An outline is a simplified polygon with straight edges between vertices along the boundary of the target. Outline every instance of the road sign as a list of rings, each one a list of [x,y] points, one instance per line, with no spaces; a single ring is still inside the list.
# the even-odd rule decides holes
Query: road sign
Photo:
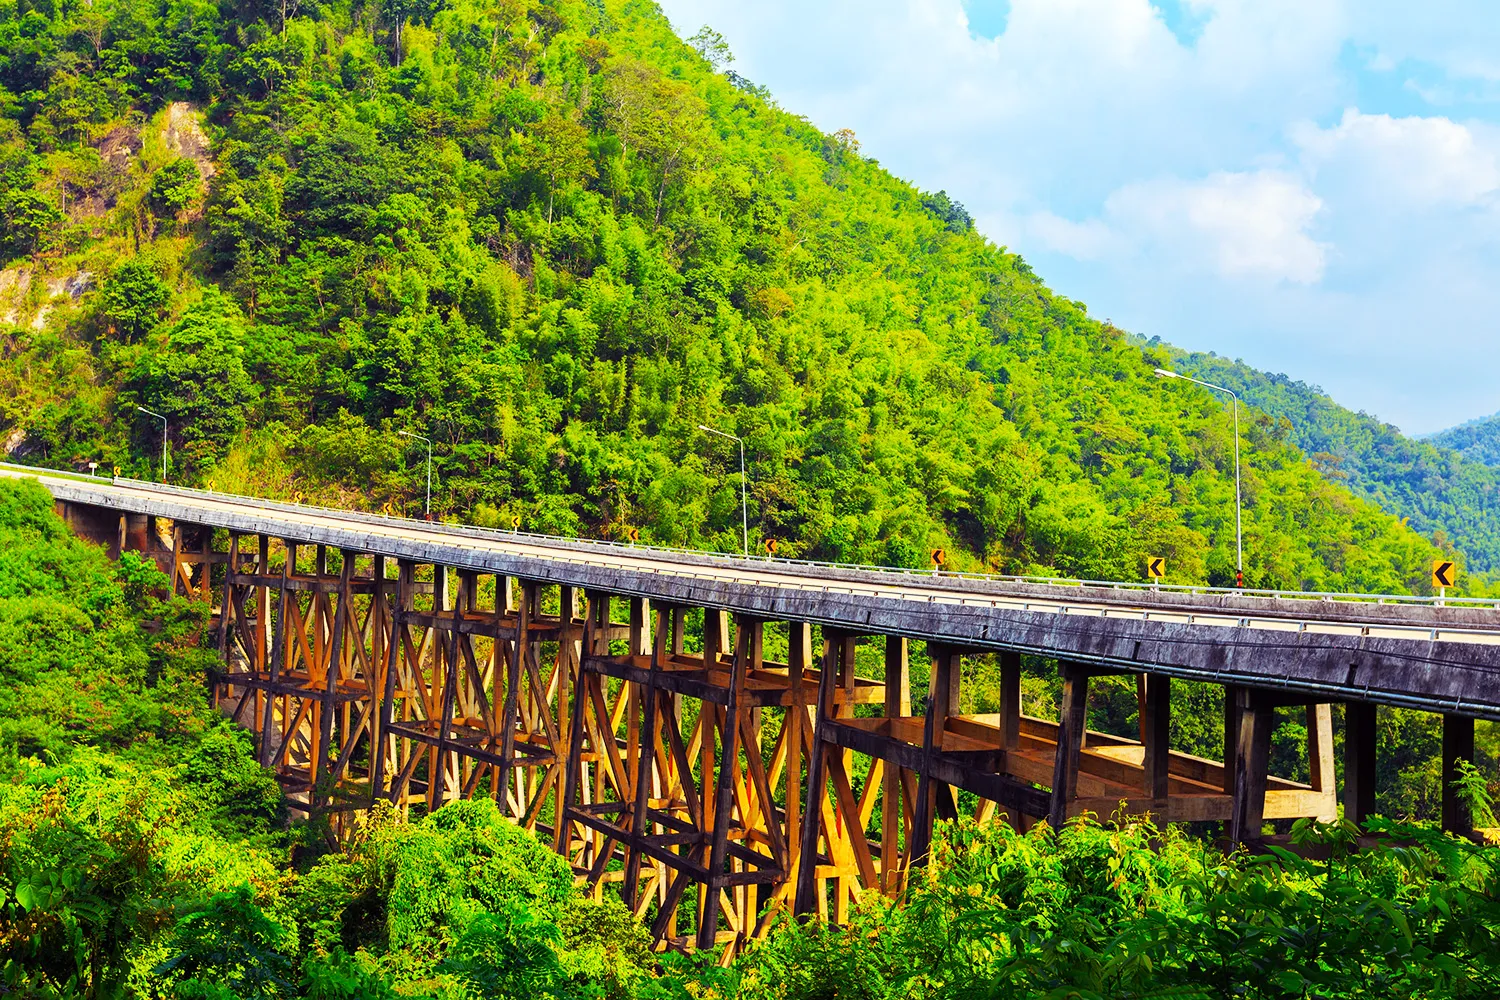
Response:
[[[935,567],[940,567],[946,563],[946,554],[944,549],[940,548],[936,548],[931,551],[931,559]]]
[[[633,527],[628,530],[627,535],[630,542],[634,543],[639,541],[640,533],[639,528]]]
[[[521,525],[521,517],[518,515],[513,515],[511,522],[513,530],[518,530]]]
[[[1165,562],[1164,557],[1156,556],[1148,557],[1146,569],[1148,577],[1152,579],[1162,579],[1165,575]]]
[[[777,548],[777,541],[773,538],[768,538],[763,541],[763,546],[768,555],[773,556],[775,555]]]
[[[1454,587],[1456,582],[1457,570],[1454,562],[1446,560],[1434,560],[1432,567],[1432,582],[1434,587],[1439,588]]]

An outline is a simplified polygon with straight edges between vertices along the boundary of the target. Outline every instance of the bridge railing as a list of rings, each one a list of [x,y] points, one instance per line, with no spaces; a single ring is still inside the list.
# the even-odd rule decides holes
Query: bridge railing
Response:
[[[502,541],[520,541],[583,552],[603,550],[668,557],[674,560],[748,568],[774,567],[792,573],[807,574],[820,570],[899,575],[914,581],[964,581],[1097,589],[1146,594],[1163,592],[1188,596],[1227,596],[1306,601],[1315,600],[1422,606],[1440,606],[1500,609],[1498,598],[1220,587],[1140,581],[1099,580],[1084,578],[1005,574],[943,569],[931,569],[739,554],[606,539],[588,539],[394,515],[245,496],[237,494],[137,480],[126,477],[94,477],[70,471],[0,462],[0,468],[36,475],[56,476],[85,484],[110,484],[171,495],[229,502],[293,514],[309,514],[374,525],[387,525],[463,537],[486,538]]]
[[[1225,596],[1431,606],[1437,605],[1500,609],[1500,599],[1493,598],[1322,591],[1292,591],[1263,588],[1242,588],[992,573],[941,569],[929,569],[767,556],[747,557],[739,554],[606,539],[588,539],[394,515],[275,500],[117,477],[110,481],[121,486],[195,498],[231,502],[295,514],[310,514],[375,525],[387,525],[457,536],[527,542],[584,552],[604,550],[669,557],[677,561],[699,561],[711,564],[755,568],[771,566],[797,573],[827,570],[901,575],[915,582],[933,580],[1023,584],[1099,589],[1140,593],[1164,592],[1195,596]],[[72,475],[68,477],[88,481],[91,477]]]

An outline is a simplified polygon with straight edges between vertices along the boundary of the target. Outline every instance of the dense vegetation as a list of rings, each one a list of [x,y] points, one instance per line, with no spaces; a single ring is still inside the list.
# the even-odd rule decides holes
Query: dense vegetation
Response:
[[[595,535],[639,527],[645,540],[737,548],[739,475],[734,445],[697,429],[705,422],[746,438],[753,532],[797,555],[918,566],[939,546],[961,567],[1138,579],[1147,555],[1166,555],[1171,580],[1233,581],[1233,444],[1225,409],[1210,393],[1151,377],[1169,352],[1141,346],[1045,288],[1021,258],[982,239],[957,201],[913,189],[862,156],[851,132],[823,135],[723,65],[728,53],[709,31],[684,46],[653,4],[637,0],[515,0],[370,6],[348,0],[315,7],[142,2],[85,7],[11,0],[0,5],[0,167],[11,334],[0,368],[0,414],[17,457],[60,465],[96,459],[139,476],[155,475],[161,426],[136,405],[167,415],[176,480],[414,510],[421,497],[425,447],[402,429],[433,437],[440,513],[485,522],[519,515],[528,529]],[[1246,582],[1288,588],[1424,591],[1435,544],[1319,474],[1293,445],[1286,424],[1256,414],[1246,427]]]
[[[39,486],[0,480],[0,799],[0,979],[7,994],[34,997],[306,998],[729,998],[1208,997],[1489,997],[1500,987],[1500,849],[1474,847],[1422,828],[1377,821],[1370,832],[1399,846],[1349,853],[1351,829],[1303,827],[1297,837],[1330,861],[1222,855],[1203,842],[1135,821],[1076,822],[1058,834],[1041,825],[1023,836],[1004,825],[950,828],[900,905],[865,896],[847,930],[786,922],[725,970],[704,959],[652,955],[644,932],[608,892],[600,901],[578,894],[566,862],[482,800],[451,804],[418,821],[375,811],[341,852],[332,852],[316,825],[289,826],[275,781],[255,763],[249,740],[208,708],[204,679],[211,657],[194,642],[204,620],[201,606],[162,597],[167,580],[152,564],[131,557],[112,565],[99,549],[69,537]]]
[[[1289,437],[1328,480],[1343,483],[1349,490],[1408,522],[1415,529],[1463,552],[1470,570],[1488,574],[1500,568],[1500,445],[1495,436],[1500,424],[1495,419],[1467,424],[1422,441],[1405,437],[1396,428],[1369,415],[1346,410],[1316,388],[1283,375],[1267,374],[1213,354],[1172,352],[1182,371],[1237,391],[1246,402],[1281,424]]]
[[[1500,467],[1500,414],[1468,422],[1431,436],[1425,439],[1435,445],[1456,451],[1466,459],[1492,467]]]

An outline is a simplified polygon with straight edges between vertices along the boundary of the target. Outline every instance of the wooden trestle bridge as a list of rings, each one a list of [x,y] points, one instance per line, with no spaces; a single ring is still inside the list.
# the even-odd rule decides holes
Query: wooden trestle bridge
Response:
[[[478,530],[161,487],[40,475],[74,529],[111,548],[148,551],[170,572],[177,590],[213,602],[224,663],[214,694],[223,709],[257,736],[259,752],[303,810],[342,816],[382,800],[427,811],[458,797],[492,796],[507,816],[551,839],[590,885],[609,883],[661,941],[688,947],[739,946],[786,908],[842,919],[858,890],[895,891],[928,850],[935,818],[1005,816],[1017,826],[1124,808],[1166,821],[1222,820],[1235,840],[1258,839],[1265,819],[1336,815],[1332,702],[1344,703],[1344,806],[1351,818],[1372,812],[1377,703],[1444,712],[1444,772],[1472,754],[1474,718],[1500,718],[1500,612],[1493,605],[1319,598],[1032,582],[744,559]],[[1224,686],[1226,763],[1194,757],[1169,748],[1172,678]],[[1086,729],[1090,679],[1106,673],[1135,677],[1141,727],[1130,739]],[[1306,711],[1309,783],[1268,775],[1269,742],[1278,707]],[[1022,713],[1021,655],[1055,658],[1063,681],[1059,719]],[[998,658],[999,711],[966,713],[960,695],[963,656]],[[1460,803],[1447,799],[1443,818],[1452,829],[1467,827]],[[926,650],[913,700],[912,643]]]

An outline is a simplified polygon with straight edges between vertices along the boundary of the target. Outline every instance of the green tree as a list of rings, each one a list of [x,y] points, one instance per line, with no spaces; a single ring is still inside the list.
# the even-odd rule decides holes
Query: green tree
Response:
[[[151,260],[143,256],[126,259],[119,264],[104,283],[102,290],[100,312],[109,325],[110,331],[129,343],[139,340],[153,329],[162,317],[171,300],[171,290],[159,276]]]
[[[246,409],[259,395],[242,364],[243,319],[235,305],[215,289],[209,287],[166,334],[162,350],[149,353],[138,366],[131,388],[144,405],[166,416],[171,434],[182,444],[191,468],[209,468],[222,454],[229,443],[246,425]]]

